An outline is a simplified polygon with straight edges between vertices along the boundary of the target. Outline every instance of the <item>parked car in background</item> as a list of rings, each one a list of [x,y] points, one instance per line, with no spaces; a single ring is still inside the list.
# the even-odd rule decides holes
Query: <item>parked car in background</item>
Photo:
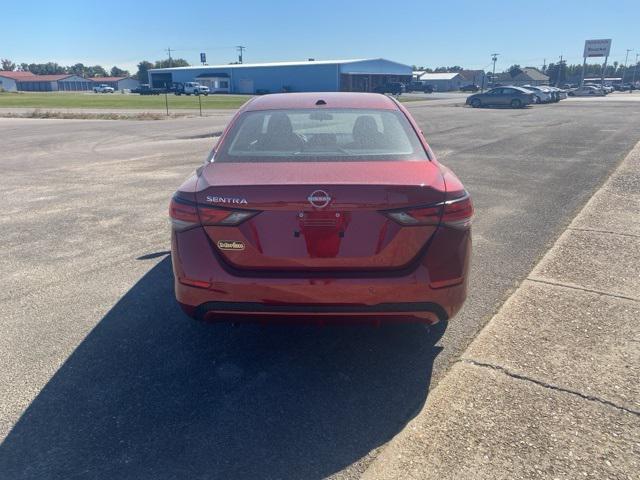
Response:
[[[142,95],[159,95],[159,94],[164,92],[164,89],[156,88],[151,87],[149,84],[141,84],[140,86],[131,90],[131,93],[134,93]]]
[[[570,96],[604,96],[605,94],[604,90],[601,89],[594,86],[584,85],[586,86],[579,87],[569,91],[568,94]]]
[[[460,87],[460,91],[465,92],[476,92],[480,90],[480,87],[477,85],[473,84],[470,84]]]
[[[593,87],[603,92],[604,94],[605,95],[609,93],[609,91],[605,89],[602,85],[598,84],[590,83],[584,84],[584,86],[586,86]]]
[[[373,91],[376,93],[383,93],[381,94],[389,93],[393,95],[400,95],[406,91],[405,85],[400,82],[390,82],[374,87]]]
[[[545,92],[549,94],[551,97],[552,102],[559,102],[560,98],[559,89],[546,85],[545,85],[538,87],[540,88]]]
[[[627,91],[637,88],[630,83],[625,83],[623,84],[618,84],[617,89],[615,90],[622,91]]]
[[[278,93],[254,98],[233,119],[206,163],[174,193],[169,209],[172,227],[172,256],[176,299],[184,311],[194,318],[207,321],[261,318],[277,322],[288,316],[298,322],[311,317],[321,321],[410,321],[430,324],[451,318],[462,308],[466,295],[471,252],[471,225],[473,207],[470,196],[453,172],[438,162],[408,110],[387,96],[368,93]]]
[[[179,96],[183,94],[188,95],[202,95],[207,96],[209,93],[209,88],[196,82],[186,82],[182,83],[174,83],[174,94]]]
[[[405,92],[412,92],[419,91],[425,93],[433,93],[433,86],[429,85],[422,81],[418,80],[419,81],[413,81],[405,84]]]
[[[550,103],[555,101],[555,94],[548,90],[538,86],[524,85],[526,86],[521,87],[532,92],[534,95],[534,103]]]
[[[93,92],[96,93],[114,93],[114,88],[106,84],[100,84],[100,85],[93,87]]]
[[[476,108],[486,106],[505,106],[513,108],[521,108],[527,105],[534,103],[534,93],[521,87],[511,86],[507,87],[500,87],[494,88],[484,93],[477,93],[470,96],[466,99],[466,104]]]
[[[608,95],[608,93],[611,93],[616,90],[615,89],[611,84],[604,84],[606,85],[602,85],[602,87]]]
[[[548,88],[552,91],[556,93],[557,97],[557,101],[567,98],[567,94],[566,90],[557,87],[549,86],[551,87],[546,87]]]

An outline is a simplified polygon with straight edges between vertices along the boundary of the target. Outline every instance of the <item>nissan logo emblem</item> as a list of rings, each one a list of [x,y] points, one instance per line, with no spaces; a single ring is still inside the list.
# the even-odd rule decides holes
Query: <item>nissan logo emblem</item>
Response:
[[[317,208],[323,208],[327,206],[330,202],[331,198],[325,191],[321,190],[316,190],[309,195],[308,200],[311,204],[313,206]]]

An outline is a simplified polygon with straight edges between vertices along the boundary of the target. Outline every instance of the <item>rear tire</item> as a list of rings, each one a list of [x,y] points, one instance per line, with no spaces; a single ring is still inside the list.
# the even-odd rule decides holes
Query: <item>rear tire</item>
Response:
[[[481,102],[479,99],[475,98],[476,99],[472,99],[470,105],[474,108],[478,108],[481,106]]]
[[[522,103],[521,100],[517,99],[513,99],[511,102],[511,107],[514,108],[520,108],[522,107]]]

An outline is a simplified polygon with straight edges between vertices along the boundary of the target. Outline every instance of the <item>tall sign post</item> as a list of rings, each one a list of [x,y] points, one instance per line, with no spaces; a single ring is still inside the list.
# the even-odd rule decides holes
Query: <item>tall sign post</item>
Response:
[[[583,65],[581,81],[581,86],[584,85],[584,81],[585,75],[587,58],[596,57],[605,57],[605,61],[601,73],[601,83],[604,84],[604,77],[607,63],[610,52],[612,40],[610,39],[596,39],[592,40],[586,40],[585,43],[583,57]]]
[[[204,66],[206,63],[206,53],[200,53],[200,61]]]

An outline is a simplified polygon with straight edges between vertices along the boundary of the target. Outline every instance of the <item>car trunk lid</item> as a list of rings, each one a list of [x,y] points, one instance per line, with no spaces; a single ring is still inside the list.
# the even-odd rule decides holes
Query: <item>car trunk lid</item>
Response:
[[[220,257],[234,268],[252,270],[318,270],[378,270],[401,269],[409,265],[427,245],[437,225],[403,226],[380,212],[443,202],[445,196],[442,175],[432,161],[414,162],[355,162],[271,163],[212,163],[203,169],[195,199],[202,208],[227,208],[260,212],[238,226],[204,225],[205,230]]]

